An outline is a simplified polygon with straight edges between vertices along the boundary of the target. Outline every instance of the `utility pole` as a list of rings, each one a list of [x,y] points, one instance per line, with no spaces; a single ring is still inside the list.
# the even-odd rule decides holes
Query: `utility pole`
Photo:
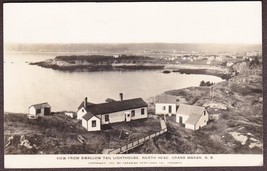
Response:
[[[213,101],[214,91],[214,87],[212,85],[210,88],[210,95],[211,101]]]
[[[214,88],[212,86],[212,97],[211,101],[213,102],[214,92]]]
[[[214,89],[211,85],[210,90],[210,95],[211,101],[213,101]]]
[[[211,101],[212,99],[212,95],[213,97],[212,90],[213,87],[210,87],[210,94],[209,92],[210,96]]]

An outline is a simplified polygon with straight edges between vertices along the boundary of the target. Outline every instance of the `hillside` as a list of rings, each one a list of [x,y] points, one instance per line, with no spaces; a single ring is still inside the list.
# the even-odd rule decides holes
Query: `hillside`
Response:
[[[167,118],[168,124],[168,133],[154,139],[154,141],[150,141],[134,151],[134,153],[146,153],[153,154],[157,153],[162,154],[176,153],[181,154],[263,154],[263,103],[262,70],[261,65],[250,67],[250,62],[242,62],[244,63],[239,63],[234,66],[235,70],[238,70],[239,74],[229,80],[218,83],[210,87],[193,87],[177,90],[168,91],[165,93],[177,96],[181,103],[185,103],[206,106],[211,119],[207,126],[204,127],[200,130],[195,131],[187,130],[175,122],[175,116]]]
[[[110,125],[102,128],[102,131],[92,132],[87,132],[77,120],[64,115],[64,112],[57,112],[56,114],[52,115],[38,117],[36,120],[28,119],[25,114],[4,113],[4,142],[5,146],[4,151],[5,154],[101,154],[104,149],[116,149],[137,138],[139,138],[161,130],[160,124],[158,119],[150,118],[132,121],[129,123],[123,122]],[[85,138],[85,143],[81,143],[77,138],[78,134]],[[130,133],[128,138],[126,132]]]

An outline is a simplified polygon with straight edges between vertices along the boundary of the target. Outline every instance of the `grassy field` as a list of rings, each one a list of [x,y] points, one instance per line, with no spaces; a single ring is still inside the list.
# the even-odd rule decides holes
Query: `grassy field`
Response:
[[[25,114],[16,114],[6,113],[4,116],[4,140],[5,144],[8,144],[8,139],[13,135],[13,139],[9,145],[5,149],[5,154],[89,154],[102,153],[102,149],[113,148],[117,148],[136,138],[141,137],[156,131],[160,130],[159,119],[150,118],[138,120],[127,123],[122,123],[110,125],[110,127],[103,131],[93,132],[88,132],[81,126],[81,122],[77,122],[77,120],[69,118],[63,114],[58,114],[47,116],[42,116],[35,120],[29,120]],[[23,135],[33,148],[27,148],[20,143]],[[82,135],[86,140],[86,144],[80,143],[77,139],[77,135]],[[127,139],[126,132],[130,132]]]

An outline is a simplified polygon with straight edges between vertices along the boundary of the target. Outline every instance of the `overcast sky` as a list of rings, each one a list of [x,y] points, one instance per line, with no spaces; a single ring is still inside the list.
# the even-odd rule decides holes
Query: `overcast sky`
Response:
[[[204,2],[193,3],[159,2],[157,3],[22,3],[13,3],[4,4],[4,42],[7,43],[102,43],[151,43],[155,42],[170,43],[261,43],[262,39],[262,35],[261,2]]]

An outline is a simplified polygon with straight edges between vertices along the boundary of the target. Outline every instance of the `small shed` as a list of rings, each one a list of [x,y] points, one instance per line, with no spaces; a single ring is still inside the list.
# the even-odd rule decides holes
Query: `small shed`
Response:
[[[82,118],[82,126],[88,131],[97,131],[101,130],[101,121],[99,117],[95,116],[90,112],[86,113]]]
[[[51,111],[51,107],[46,101],[45,103],[41,103],[32,105],[29,107],[29,114],[34,116],[41,115],[50,115]]]
[[[186,128],[194,130],[197,130],[202,127],[206,125],[209,119],[209,117],[208,113],[205,108],[205,107],[200,106],[188,105],[184,104],[180,104],[176,114],[176,122],[179,123],[184,124]]]
[[[76,117],[75,113],[71,112],[65,112],[65,116],[67,116],[71,118],[75,118]]]

